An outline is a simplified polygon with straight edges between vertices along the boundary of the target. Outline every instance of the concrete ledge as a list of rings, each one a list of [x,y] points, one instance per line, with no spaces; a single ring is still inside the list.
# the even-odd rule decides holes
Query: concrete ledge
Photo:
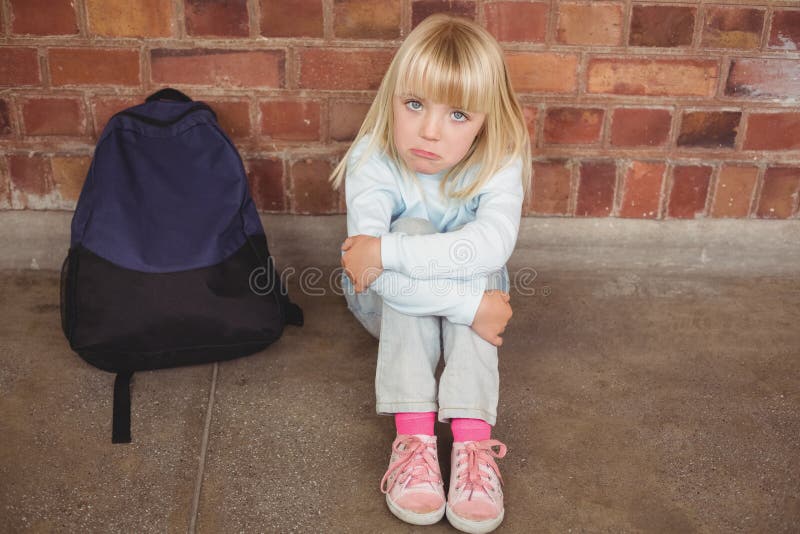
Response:
[[[575,271],[606,269],[654,269],[666,272],[697,272],[727,274],[779,275],[800,272],[800,220],[724,220],[716,219],[656,221],[629,219],[523,218],[516,251],[510,261],[511,271],[528,266],[540,271],[566,270]],[[0,211],[0,269],[33,269],[58,270],[67,252],[70,236],[71,211]],[[345,216],[262,215],[271,251],[280,266],[332,268],[338,266],[338,246],[346,234]]]

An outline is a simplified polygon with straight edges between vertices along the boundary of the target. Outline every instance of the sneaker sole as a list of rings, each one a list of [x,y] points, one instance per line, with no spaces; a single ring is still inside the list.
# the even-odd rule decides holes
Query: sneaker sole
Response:
[[[446,513],[447,518],[451,525],[460,531],[470,534],[485,534],[493,531],[502,523],[504,516],[504,510],[501,510],[499,516],[493,519],[482,521],[474,521],[461,518],[453,512],[447,506]]]
[[[392,502],[387,493],[386,498],[387,506],[393,515],[405,522],[416,525],[431,525],[440,521],[445,514],[446,507],[446,503],[439,509],[426,514],[420,514],[405,510],[399,507]]]

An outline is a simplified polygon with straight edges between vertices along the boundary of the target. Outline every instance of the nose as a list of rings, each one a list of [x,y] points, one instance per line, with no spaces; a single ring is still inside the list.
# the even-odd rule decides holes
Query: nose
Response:
[[[428,112],[424,116],[420,128],[420,137],[432,141],[437,141],[440,139],[441,131],[441,125],[436,114]]]

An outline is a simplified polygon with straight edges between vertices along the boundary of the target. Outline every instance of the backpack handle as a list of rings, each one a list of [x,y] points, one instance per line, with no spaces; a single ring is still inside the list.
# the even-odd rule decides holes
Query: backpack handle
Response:
[[[183,102],[192,102],[192,99],[183,93],[175,89],[171,88],[165,88],[152,94],[146,98],[146,102],[149,102],[157,100],[169,100]]]

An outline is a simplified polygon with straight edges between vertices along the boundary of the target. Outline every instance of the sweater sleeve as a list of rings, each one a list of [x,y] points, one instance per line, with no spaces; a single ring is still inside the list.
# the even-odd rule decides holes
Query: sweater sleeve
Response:
[[[518,235],[523,197],[521,178],[522,162],[518,159],[492,177],[478,195],[478,206],[475,219],[456,231],[425,235],[407,235],[399,232],[381,236],[381,257],[384,269],[400,272],[415,279],[448,278],[468,279],[500,269],[506,264],[514,249]]]

